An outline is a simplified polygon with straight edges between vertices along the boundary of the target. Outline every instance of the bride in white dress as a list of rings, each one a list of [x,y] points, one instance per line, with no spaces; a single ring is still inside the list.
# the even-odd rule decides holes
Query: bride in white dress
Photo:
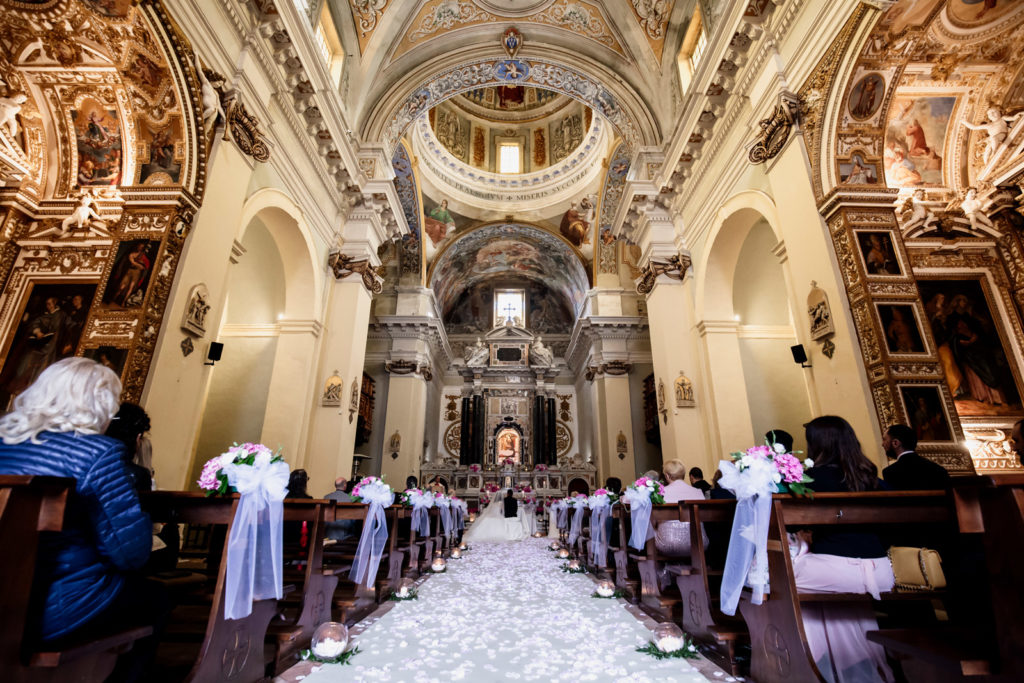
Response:
[[[489,504],[465,533],[463,538],[467,543],[474,542],[509,542],[522,540],[529,536],[521,502],[518,510],[517,517],[505,519],[504,514],[504,499],[508,489],[504,489],[494,495]]]

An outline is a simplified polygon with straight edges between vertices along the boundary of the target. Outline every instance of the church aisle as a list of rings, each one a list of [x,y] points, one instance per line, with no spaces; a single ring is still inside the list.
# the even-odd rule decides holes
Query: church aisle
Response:
[[[419,589],[419,600],[401,602],[354,639],[360,650],[349,666],[326,665],[304,678],[302,683],[332,683],[336,681],[549,681],[690,681],[700,683],[708,680],[684,659],[657,660],[634,650],[648,642],[652,634],[626,611],[621,601],[590,598],[595,586],[588,576],[562,573],[561,564],[547,549],[547,539],[530,539],[515,544],[476,544],[463,560],[449,560],[447,573],[430,577]]]

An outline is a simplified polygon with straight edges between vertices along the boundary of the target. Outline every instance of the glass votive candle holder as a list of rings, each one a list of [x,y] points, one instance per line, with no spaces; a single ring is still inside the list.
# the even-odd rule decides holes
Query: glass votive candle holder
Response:
[[[674,623],[670,622],[664,622],[657,626],[654,633],[654,641],[657,648],[662,652],[670,653],[681,650],[686,645],[682,629]]]
[[[435,550],[433,554],[434,558],[439,558],[443,556],[443,554],[441,550]]]
[[[446,571],[446,561],[440,557],[436,557],[433,561],[431,565],[431,571],[438,573]]]
[[[404,599],[410,597],[415,583],[410,578],[404,578],[400,583],[398,588],[396,591],[396,596]]]
[[[538,531],[533,534],[534,539],[535,538],[541,538],[545,535],[542,532]]]
[[[599,582],[596,591],[599,596],[607,598],[613,596],[615,592],[614,584],[609,580],[606,579]]]
[[[341,656],[347,648],[349,640],[349,630],[343,623],[335,622],[325,622],[318,627],[311,638],[311,651],[317,658],[325,660],[333,660]]]
[[[552,541],[550,545],[549,544],[550,549],[554,551],[559,549],[560,545],[557,541]]]
[[[557,556],[558,558],[563,559],[568,558],[570,554],[569,550],[566,548],[562,548],[558,551]]]
[[[452,548],[450,555],[451,558],[460,559],[462,556],[462,551],[457,547],[453,549]]]
[[[571,570],[576,570],[580,569],[580,561],[577,559],[573,559],[568,562],[568,568]]]

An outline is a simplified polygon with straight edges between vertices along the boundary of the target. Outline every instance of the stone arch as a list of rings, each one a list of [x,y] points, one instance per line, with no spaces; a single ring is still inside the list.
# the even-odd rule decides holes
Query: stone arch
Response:
[[[425,62],[394,83],[366,116],[360,126],[361,138],[384,145],[388,156],[409,126],[432,107],[458,94],[477,88],[493,85],[522,84],[550,89],[583,102],[608,120],[630,149],[659,144],[661,133],[654,117],[638,94],[607,69],[595,64],[571,64],[562,55],[546,50],[539,50],[535,58],[495,59],[489,47],[486,52],[493,56],[468,59],[463,56],[442,56]],[[514,72],[508,69],[514,63]]]

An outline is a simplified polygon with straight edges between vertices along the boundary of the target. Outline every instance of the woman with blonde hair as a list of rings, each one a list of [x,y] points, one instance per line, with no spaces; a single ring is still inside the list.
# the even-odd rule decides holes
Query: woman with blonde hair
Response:
[[[155,653],[158,631],[169,610],[166,595],[154,582],[147,582],[131,572],[142,567],[149,556],[152,543],[150,518],[142,511],[125,462],[123,443],[103,434],[120,407],[121,381],[113,371],[87,358],[66,358],[46,368],[32,385],[14,399],[12,411],[0,419],[0,474],[67,477],[75,480],[63,530],[52,535],[39,547],[39,578],[46,584],[39,636],[45,641],[65,636],[86,626],[157,622],[152,637],[138,641],[119,661],[109,680],[138,680]]]

